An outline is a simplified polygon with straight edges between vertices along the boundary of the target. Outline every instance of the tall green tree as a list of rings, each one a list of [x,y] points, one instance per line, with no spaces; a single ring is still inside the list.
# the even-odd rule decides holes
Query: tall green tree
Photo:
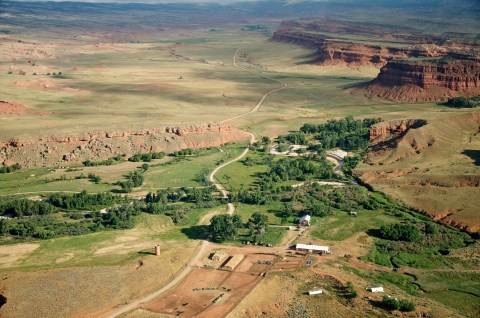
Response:
[[[252,215],[248,221],[247,225],[250,230],[252,235],[254,236],[254,240],[257,241],[259,237],[263,237],[265,233],[266,229],[268,225],[268,216],[262,213],[256,212],[252,214]]]

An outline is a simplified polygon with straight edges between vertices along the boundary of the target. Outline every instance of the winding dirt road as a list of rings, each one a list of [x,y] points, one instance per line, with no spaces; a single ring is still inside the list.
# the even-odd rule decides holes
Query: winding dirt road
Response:
[[[262,105],[267,98],[272,94],[283,89],[287,88],[288,86],[287,84],[278,80],[272,78],[265,75],[260,74],[256,72],[243,67],[238,65],[236,61],[240,48],[238,48],[235,52],[232,62],[233,66],[244,71],[278,83],[281,84],[281,87],[273,89],[268,92],[264,94],[257,104],[249,112],[239,115],[220,121],[219,123],[224,123],[243,117],[251,114],[257,111]]]
[[[142,304],[149,302],[175,286],[183,280],[191,271],[201,256],[205,251],[208,248],[209,242],[205,240],[201,242],[200,247],[183,270],[174,277],[174,279],[160,289],[149,295],[117,309],[104,316],[106,318],[114,318],[137,308]],[[233,66],[242,70],[279,83],[282,85],[281,87],[271,90],[263,95],[259,102],[249,112],[229,118],[220,122],[223,123],[249,115],[257,111],[262,105],[269,95],[287,87],[287,84],[247,69],[237,65],[236,60],[238,53],[240,49],[237,49],[233,57]],[[252,143],[257,142],[254,134],[247,132],[251,135],[250,142],[239,156],[217,167],[210,173],[209,178],[210,182],[221,192],[224,198],[228,198],[228,191],[220,182],[215,179],[215,175],[224,167],[240,160],[246,156]],[[232,203],[227,203],[227,213],[230,215],[234,215],[235,209]]]

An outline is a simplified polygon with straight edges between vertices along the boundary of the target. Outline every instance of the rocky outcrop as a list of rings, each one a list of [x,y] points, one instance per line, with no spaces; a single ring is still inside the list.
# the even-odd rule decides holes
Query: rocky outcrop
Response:
[[[383,122],[373,125],[369,130],[370,141],[380,138],[384,139],[388,136],[395,135],[399,135],[403,134],[412,128],[416,129],[428,123],[424,120],[412,119],[408,119],[404,120],[386,122]]]
[[[327,20],[313,20],[283,21],[270,40],[305,46],[316,50],[310,57],[309,63],[324,65],[345,65],[351,67],[366,66],[383,67],[387,62],[397,59],[444,56],[448,53],[455,52],[480,51],[480,40],[473,38],[468,38],[454,34],[446,33],[441,36],[428,34],[412,29],[399,29],[386,25],[378,25],[341,21]]]
[[[319,48],[315,54],[315,63],[326,65],[334,65],[343,64],[349,66],[369,66],[382,67],[389,61],[400,58],[421,57],[433,57],[445,55],[446,49],[433,45],[414,46],[403,48],[381,46],[326,40]]]
[[[325,35],[317,34],[313,34],[299,30],[277,30],[272,37],[272,40],[300,45],[318,50],[311,55],[311,63],[321,65],[369,66],[382,67],[390,60],[414,57],[431,57],[444,56],[447,52],[446,48],[433,44],[421,44],[403,47],[382,45],[372,45],[365,43],[351,42],[327,38]]]
[[[382,68],[377,78],[368,84],[366,88],[370,95],[397,101],[444,101],[451,97],[463,96],[468,97],[476,96],[480,95],[480,58],[464,55],[455,54],[455,59],[451,57],[439,59],[414,61],[391,61]]]
[[[229,142],[244,140],[249,138],[248,134],[234,129],[229,125],[206,124],[202,125],[180,126],[172,126],[134,131],[136,130],[87,133],[76,136],[42,136],[37,139],[11,140],[0,142],[0,162],[16,162],[25,167],[52,166],[61,166],[67,163],[72,164],[80,163],[85,160],[103,160],[119,154],[129,156],[139,153],[147,153],[163,151],[168,152],[186,148],[199,148],[217,146]]]

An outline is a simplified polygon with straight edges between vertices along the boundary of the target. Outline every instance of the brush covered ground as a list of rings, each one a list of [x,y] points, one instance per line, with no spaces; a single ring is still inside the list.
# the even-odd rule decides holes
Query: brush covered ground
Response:
[[[404,120],[405,130],[399,128],[402,124],[398,122],[383,123],[378,125],[377,129],[381,130],[389,126],[386,131],[375,138],[367,154],[366,160],[355,169],[355,174],[364,182],[383,192],[388,193],[436,220],[440,220],[445,223],[473,233],[480,231],[480,217],[477,200],[479,192],[480,180],[478,157],[480,150],[480,138],[479,133],[480,115],[478,111],[470,112],[466,111],[462,113],[450,112],[425,116],[415,124],[413,120],[411,126]]]

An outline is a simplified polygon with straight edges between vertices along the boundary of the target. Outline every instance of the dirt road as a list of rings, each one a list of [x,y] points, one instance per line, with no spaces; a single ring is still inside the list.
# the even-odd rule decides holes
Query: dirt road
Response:
[[[250,133],[247,133],[251,135],[250,142],[250,143],[243,151],[239,156],[217,167],[211,172],[209,176],[209,180],[222,194],[224,198],[227,198],[228,194],[228,192],[224,186],[219,182],[215,179],[215,174],[223,168],[228,165],[237,161],[241,160],[248,153],[250,144],[254,143],[256,140],[254,135]]]
[[[113,312],[109,313],[105,318],[113,318],[138,308],[141,304],[146,303],[154,299],[163,293],[169,290],[175,286],[183,280],[191,271],[200,258],[208,247],[208,241],[202,241],[199,248],[187,265],[180,273],[176,275],[174,279],[160,289],[149,295],[141,299],[135,301],[127,305],[117,309]]]
[[[237,60],[237,56],[240,49],[241,48],[237,49],[233,57],[232,63],[234,67],[250,73],[261,77],[281,84],[281,87],[271,90],[263,95],[262,97],[256,105],[249,112],[236,116],[220,121],[220,123],[223,123],[231,121],[251,114],[257,111],[262,105],[268,96],[269,96],[274,93],[283,89],[287,88],[289,86],[285,83],[280,81],[264,75],[258,73],[238,65],[236,61]]]
[[[209,245],[208,241],[202,241],[200,247],[183,270],[171,281],[160,289],[149,295],[141,299],[137,300],[114,311],[108,314],[105,318],[113,318],[138,308],[141,304],[146,303],[152,300],[175,286],[183,280],[187,276],[203,254]],[[236,60],[239,50],[237,49],[233,58],[233,64],[235,67],[245,71],[282,84],[282,86],[265,93],[252,110],[244,114],[229,118],[220,122],[221,123],[227,122],[256,112],[261,106],[269,95],[287,87],[287,84],[247,69],[237,65]],[[240,160],[246,156],[249,150],[249,145],[257,141],[255,137],[252,133],[249,133],[251,137],[250,139],[250,143],[239,156],[217,167],[210,173],[209,178],[210,182],[221,192],[224,198],[228,197],[228,190],[219,182],[215,178],[216,173],[226,166]],[[232,203],[227,203],[227,213],[233,216],[235,209]]]

